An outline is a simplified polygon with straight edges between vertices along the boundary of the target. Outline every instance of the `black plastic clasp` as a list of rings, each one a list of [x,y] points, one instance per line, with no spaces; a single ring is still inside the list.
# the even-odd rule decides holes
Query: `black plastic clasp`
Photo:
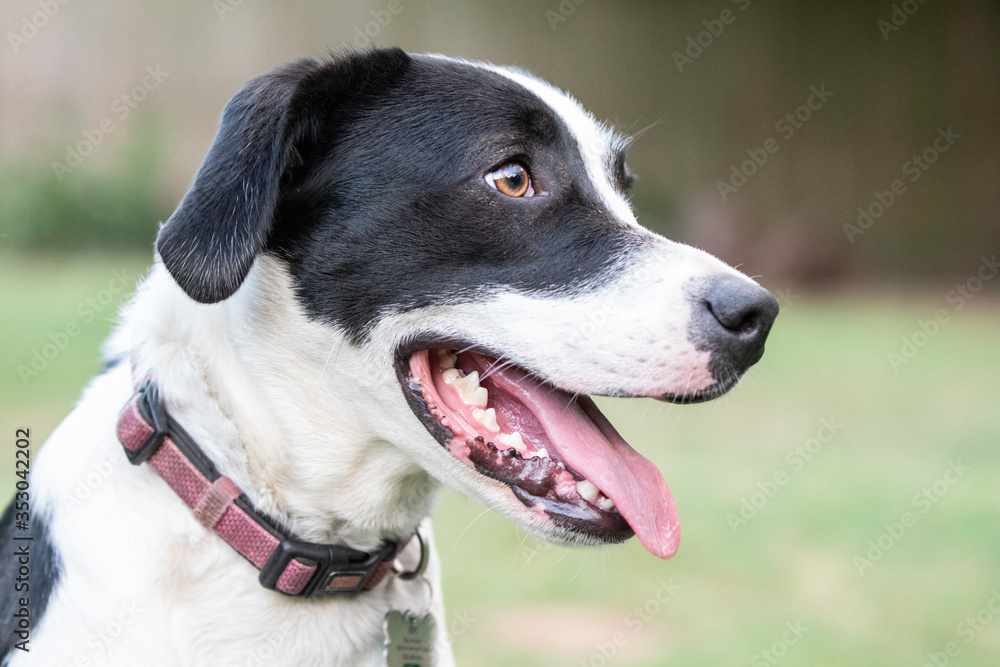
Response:
[[[363,552],[340,545],[319,544],[287,539],[280,543],[261,570],[259,578],[260,584],[266,588],[288,595],[293,595],[277,589],[277,582],[294,558],[307,565],[316,564],[316,570],[311,579],[297,596],[311,598],[340,595],[353,596],[364,589],[379,564],[394,557],[398,548],[397,543],[387,542],[376,553]]]
[[[146,381],[138,391],[138,406],[140,414],[145,421],[153,428],[153,432],[141,446],[135,450],[124,449],[130,464],[138,465],[149,459],[162,444],[164,439],[168,434],[168,425],[165,410],[160,399],[157,386],[150,381]]]

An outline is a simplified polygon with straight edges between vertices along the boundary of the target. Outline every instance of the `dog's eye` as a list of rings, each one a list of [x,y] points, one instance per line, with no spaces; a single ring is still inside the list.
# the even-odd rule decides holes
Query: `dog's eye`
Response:
[[[503,165],[497,169],[487,174],[485,178],[490,185],[503,194],[516,198],[533,196],[534,192],[530,177],[525,167],[518,163],[512,162]]]

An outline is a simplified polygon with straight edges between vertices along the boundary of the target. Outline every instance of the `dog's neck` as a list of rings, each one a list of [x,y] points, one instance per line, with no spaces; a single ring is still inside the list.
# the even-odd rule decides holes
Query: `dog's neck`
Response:
[[[430,511],[438,484],[395,444],[406,436],[394,432],[388,414],[402,403],[399,387],[385,359],[376,360],[335,333],[331,327],[310,321],[297,305],[286,273],[276,261],[260,257],[248,280],[232,298],[218,304],[202,305],[189,300],[158,262],[130,308],[126,322],[131,324],[112,341],[118,355],[127,349],[139,378],[149,373],[158,383],[168,411],[186,428],[222,472],[236,482],[258,508],[278,519],[302,540],[345,543],[356,548],[371,549],[384,539],[406,537]]]

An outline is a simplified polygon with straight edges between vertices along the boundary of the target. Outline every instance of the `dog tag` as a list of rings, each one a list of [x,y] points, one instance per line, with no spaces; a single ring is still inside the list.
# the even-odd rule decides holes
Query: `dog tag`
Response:
[[[431,613],[413,614],[407,611],[392,610],[385,616],[384,627],[386,667],[433,667],[435,662],[434,658],[435,620]]]

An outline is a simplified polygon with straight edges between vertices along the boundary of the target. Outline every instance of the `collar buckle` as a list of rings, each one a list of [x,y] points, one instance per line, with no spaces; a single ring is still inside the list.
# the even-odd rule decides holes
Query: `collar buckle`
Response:
[[[169,432],[169,428],[166,413],[159,396],[158,386],[147,380],[136,392],[137,406],[141,417],[152,427],[153,431],[141,445],[135,450],[125,448],[126,455],[131,465],[139,465],[147,460],[159,449]]]
[[[313,575],[297,596],[311,598],[345,595],[352,596],[364,590],[369,581],[380,566],[391,561],[396,555],[398,544],[394,542],[386,542],[377,551],[365,553],[339,545],[310,543],[297,540],[287,539],[279,543],[261,570],[258,580],[263,587],[283,593],[277,584],[293,560],[298,560],[300,565],[317,567]],[[363,554],[365,558],[359,558],[357,554]]]

